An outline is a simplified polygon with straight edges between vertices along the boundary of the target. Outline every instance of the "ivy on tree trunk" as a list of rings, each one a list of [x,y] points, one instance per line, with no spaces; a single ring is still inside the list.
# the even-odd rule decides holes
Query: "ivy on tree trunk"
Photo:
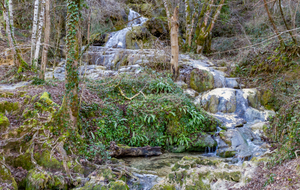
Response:
[[[79,110],[78,86],[79,80],[78,68],[79,50],[78,37],[77,32],[79,21],[79,16],[80,0],[67,0],[67,24],[66,47],[67,54],[66,59],[66,79],[65,90],[66,90],[61,109],[69,118],[70,124],[73,129],[77,129],[77,122]]]

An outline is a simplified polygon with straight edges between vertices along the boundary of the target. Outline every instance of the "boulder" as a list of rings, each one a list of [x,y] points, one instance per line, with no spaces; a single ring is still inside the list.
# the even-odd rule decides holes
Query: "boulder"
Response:
[[[206,70],[194,69],[193,69],[190,74],[190,81],[189,83],[191,88],[195,90],[200,93],[214,88],[214,78],[213,74]]]
[[[163,21],[162,19],[156,18],[152,18],[148,20],[144,25],[152,35],[160,39],[164,40],[168,38],[169,38],[168,24],[167,21]]]

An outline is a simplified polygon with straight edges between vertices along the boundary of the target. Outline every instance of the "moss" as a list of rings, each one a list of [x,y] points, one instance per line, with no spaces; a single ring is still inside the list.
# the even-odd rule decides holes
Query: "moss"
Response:
[[[14,189],[18,189],[17,183],[16,182],[9,169],[10,168],[8,168],[4,165],[0,163],[0,184],[3,183],[12,184],[12,188]],[[4,160],[3,159],[0,155],[0,160]]]
[[[171,184],[159,184],[158,186],[158,184],[154,186],[150,189],[153,190],[176,190],[175,185]]]
[[[26,190],[30,190],[49,189],[68,189],[67,183],[66,182],[63,177],[54,175],[49,172],[44,171],[40,169],[33,169],[29,171],[29,172],[26,179]]]
[[[129,190],[129,188],[125,182],[121,181],[114,181],[116,182],[111,182],[109,185],[109,190]]]
[[[190,77],[190,84],[191,88],[197,91],[198,92],[203,92],[214,88],[214,79],[213,75],[209,72],[204,70],[195,69],[193,70],[192,71]]]
[[[26,170],[30,170],[34,168],[34,166],[31,161],[31,155],[28,153],[24,153],[26,154],[22,154],[15,158],[11,158],[9,161],[9,164],[15,167],[15,168],[20,167],[21,167]]]
[[[223,158],[227,158],[232,157],[236,154],[236,151],[232,151],[228,150],[229,151],[226,151],[218,153],[218,157],[219,156]]]
[[[34,154],[38,164],[48,169],[53,170],[59,170],[63,169],[63,166],[62,162],[59,161],[55,158],[52,156],[50,159],[50,152],[46,150],[40,155],[39,153]]]
[[[40,98],[40,102],[44,103],[49,106],[51,105],[55,105],[57,104],[53,102],[50,98],[50,94],[48,92],[44,92]]]
[[[16,111],[18,110],[20,106],[19,103],[20,102],[14,102],[2,101],[4,102],[0,102],[0,113],[5,113],[5,111],[9,112]]]
[[[0,114],[0,133],[2,133],[6,131],[6,130],[10,125],[9,119],[1,113]]]
[[[241,178],[241,172],[239,171],[229,172],[225,172],[225,171],[223,172],[219,172],[215,173],[215,177],[218,179],[226,179],[224,180],[239,182]]]
[[[272,105],[271,104],[274,98],[273,99],[273,94],[271,90],[265,90],[267,91],[263,92],[261,99],[261,104],[267,108],[267,109],[271,109],[272,107]]]

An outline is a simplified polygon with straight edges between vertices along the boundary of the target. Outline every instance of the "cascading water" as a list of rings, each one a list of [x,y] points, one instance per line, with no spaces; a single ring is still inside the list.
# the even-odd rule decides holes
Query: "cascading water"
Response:
[[[129,20],[127,27],[119,31],[111,33],[110,36],[111,36],[105,45],[106,48],[126,48],[126,34],[135,26],[140,26],[147,21],[147,18],[143,17],[138,13],[130,9],[128,17],[128,22]]]

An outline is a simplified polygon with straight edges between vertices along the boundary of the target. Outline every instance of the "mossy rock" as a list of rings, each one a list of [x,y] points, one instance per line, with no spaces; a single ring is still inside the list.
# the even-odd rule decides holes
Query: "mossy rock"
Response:
[[[175,185],[173,184],[158,184],[154,185],[151,189],[152,190],[176,190]]]
[[[214,173],[216,179],[223,179],[229,181],[239,182],[241,178],[241,173],[240,171],[236,171],[230,172],[222,171],[224,172],[218,172]]]
[[[26,179],[26,190],[31,190],[50,189],[68,189],[67,183],[64,179],[63,177],[54,175],[52,173],[38,169],[33,169],[29,171],[29,172]]]
[[[5,132],[10,125],[9,119],[1,113],[0,114],[0,133],[1,133]]]
[[[273,92],[271,90],[267,90],[263,92],[262,93],[261,99],[261,103],[265,108],[269,109],[273,109],[274,101],[275,98]]]
[[[12,190],[17,190],[18,188],[17,184],[9,169],[10,168],[8,168],[4,165],[1,163],[0,164],[0,189],[2,189],[1,186],[2,185],[4,184],[11,185],[12,189],[11,187]],[[3,156],[2,158],[0,155],[0,160],[4,162]]]
[[[0,113],[5,113],[5,111],[9,112],[16,111],[20,108],[20,106],[19,102],[14,102],[2,101],[4,102],[0,102]]]
[[[172,184],[176,183],[182,185],[184,181],[188,176],[189,178],[187,170],[179,170],[181,171],[177,171],[169,173],[168,178],[168,182]]]
[[[114,182],[111,182],[109,185],[109,190],[129,190],[129,188],[125,182],[120,180]]]
[[[156,37],[164,40],[169,39],[168,22],[159,18],[152,18],[148,20],[147,20],[144,25],[152,35]]]
[[[214,88],[214,77],[209,71],[197,69],[195,69],[191,71],[190,78],[190,84],[191,88],[195,90],[200,93]]]
[[[40,153],[36,153],[35,156],[36,159],[38,164],[41,166],[42,166],[49,170],[62,170],[63,168],[63,163],[59,161],[53,156],[51,158],[50,153],[48,150],[44,150],[40,156]]]
[[[30,153],[25,153],[23,154],[22,154],[17,157],[9,157],[8,162],[11,165],[16,168],[19,167],[21,167],[26,170],[30,170],[34,168],[34,166],[32,162],[31,161],[31,157]]]
[[[223,158],[229,158],[235,156],[237,152],[232,150],[225,150],[221,152],[216,153],[218,154],[217,155]]]
[[[145,27],[141,26],[134,26],[131,30],[126,33],[126,48],[129,49],[141,49],[139,48],[147,49],[151,49],[152,47],[152,41],[156,39]]]

